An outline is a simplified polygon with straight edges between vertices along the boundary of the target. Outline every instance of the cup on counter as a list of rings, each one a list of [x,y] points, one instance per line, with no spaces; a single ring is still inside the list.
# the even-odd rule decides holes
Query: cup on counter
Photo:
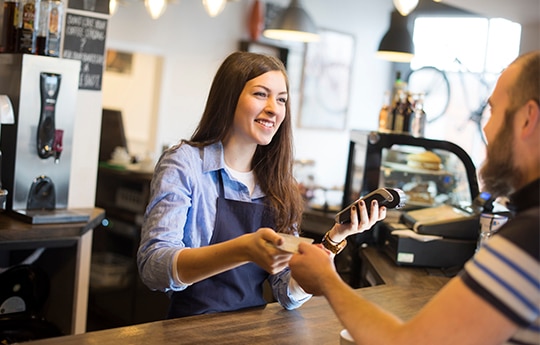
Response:
[[[346,329],[343,329],[340,333],[340,345],[355,345],[355,344],[354,340],[350,334]]]
[[[508,217],[503,215],[491,213],[482,213],[480,216],[480,230],[478,239],[477,250],[484,244],[488,241],[490,237],[494,235],[500,228],[503,225],[508,221]]]

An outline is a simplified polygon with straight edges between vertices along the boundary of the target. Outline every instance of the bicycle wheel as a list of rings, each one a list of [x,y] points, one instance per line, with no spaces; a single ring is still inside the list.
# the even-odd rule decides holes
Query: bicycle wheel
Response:
[[[430,123],[442,117],[448,108],[450,97],[450,85],[447,77],[444,71],[432,66],[425,66],[410,72],[407,78],[408,88],[411,93],[424,93],[424,110],[426,114],[426,121]]]

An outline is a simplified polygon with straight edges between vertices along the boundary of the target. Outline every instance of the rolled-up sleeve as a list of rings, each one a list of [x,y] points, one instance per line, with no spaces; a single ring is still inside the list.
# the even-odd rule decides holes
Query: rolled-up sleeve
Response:
[[[215,211],[215,199],[217,192],[209,187],[214,185],[211,173],[202,171],[201,158],[197,149],[187,145],[183,145],[174,151],[164,153],[157,164],[151,184],[150,199],[144,217],[141,232],[141,240],[137,257],[138,269],[142,281],[149,289],[164,291],[185,289],[188,285],[179,283],[172,274],[173,261],[178,251],[184,248],[208,245],[214,227]],[[192,212],[196,217],[190,216]]]
[[[282,271],[276,274],[269,277],[269,281],[275,298],[282,307],[288,310],[292,310],[297,308],[302,305],[313,296],[309,294],[294,294],[290,292],[289,285],[291,278],[292,280],[290,269],[287,268]]]
[[[186,286],[177,286],[172,275],[172,261],[178,250],[185,247],[183,239],[188,210],[191,204],[191,200],[189,188],[189,182],[187,176],[181,173],[183,169],[175,162],[171,160],[169,156],[165,155],[159,161],[151,183],[151,196],[145,214],[141,232],[141,241],[137,257],[140,276],[142,280],[150,289],[165,291],[169,289],[180,290]]]

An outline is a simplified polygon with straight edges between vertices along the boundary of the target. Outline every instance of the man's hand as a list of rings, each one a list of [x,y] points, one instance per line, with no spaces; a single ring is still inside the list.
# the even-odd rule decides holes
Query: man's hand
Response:
[[[289,262],[292,276],[306,292],[315,295],[323,295],[327,284],[333,279],[340,279],[336,271],[333,261],[333,255],[319,244],[314,245],[310,245],[306,243],[300,243],[298,249],[299,253],[294,255]]]

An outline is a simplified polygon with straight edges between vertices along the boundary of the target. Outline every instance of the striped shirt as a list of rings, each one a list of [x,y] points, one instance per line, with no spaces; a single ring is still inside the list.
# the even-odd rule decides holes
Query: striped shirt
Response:
[[[533,197],[532,209],[530,206],[527,210],[518,209],[517,215],[503,226],[496,236],[489,240],[465,266],[461,278],[470,289],[490,303],[504,315],[521,327],[518,330],[507,343],[512,344],[540,344],[540,256],[539,252],[540,242],[540,209],[538,205],[538,183],[534,183],[527,188]],[[533,203],[536,197],[536,205]]]

